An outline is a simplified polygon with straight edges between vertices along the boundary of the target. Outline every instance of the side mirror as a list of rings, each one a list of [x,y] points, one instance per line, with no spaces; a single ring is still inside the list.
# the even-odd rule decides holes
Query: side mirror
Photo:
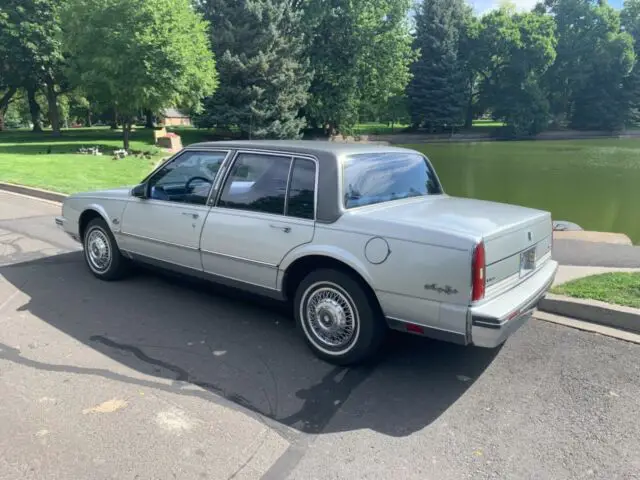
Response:
[[[147,185],[144,183],[141,184],[137,185],[131,190],[131,194],[134,198],[135,197],[143,199],[147,198]]]

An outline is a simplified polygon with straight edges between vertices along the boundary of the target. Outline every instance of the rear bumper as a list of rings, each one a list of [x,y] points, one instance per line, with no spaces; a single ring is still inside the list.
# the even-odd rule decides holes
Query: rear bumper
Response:
[[[521,284],[497,297],[470,309],[471,331],[471,343],[479,347],[494,348],[505,342],[507,338],[523,325],[531,317],[553,283],[558,267],[558,263],[550,259],[540,271]]]

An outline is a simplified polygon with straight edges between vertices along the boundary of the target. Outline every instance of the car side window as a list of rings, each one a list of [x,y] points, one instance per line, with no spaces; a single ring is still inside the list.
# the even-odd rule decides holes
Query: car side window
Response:
[[[150,198],[157,200],[205,205],[215,178],[228,152],[187,151],[164,166],[149,179],[148,184]]]
[[[283,215],[284,213],[288,179],[292,158],[286,156],[251,153],[240,153],[237,157],[223,188],[218,206],[221,207]]]
[[[293,165],[288,194],[287,203],[287,215],[293,217],[308,219],[314,219],[315,215],[315,195],[316,165],[314,161],[307,159],[296,158]]]

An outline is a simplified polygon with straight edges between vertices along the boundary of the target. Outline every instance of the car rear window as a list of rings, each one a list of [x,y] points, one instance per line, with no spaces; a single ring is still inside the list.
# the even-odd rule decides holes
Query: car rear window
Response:
[[[411,197],[441,194],[442,189],[431,166],[425,157],[417,153],[387,152],[376,153],[356,154],[347,156],[343,163],[343,195],[345,208],[352,208]]]

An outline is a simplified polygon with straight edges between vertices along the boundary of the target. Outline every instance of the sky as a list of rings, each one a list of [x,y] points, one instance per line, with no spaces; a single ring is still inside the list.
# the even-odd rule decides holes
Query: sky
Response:
[[[468,2],[472,4],[477,12],[482,13],[496,7],[501,2],[498,0],[468,0]],[[519,9],[524,10],[529,10],[534,7],[539,0],[513,0]],[[617,8],[621,8],[622,6],[623,0],[609,0],[609,4]]]

